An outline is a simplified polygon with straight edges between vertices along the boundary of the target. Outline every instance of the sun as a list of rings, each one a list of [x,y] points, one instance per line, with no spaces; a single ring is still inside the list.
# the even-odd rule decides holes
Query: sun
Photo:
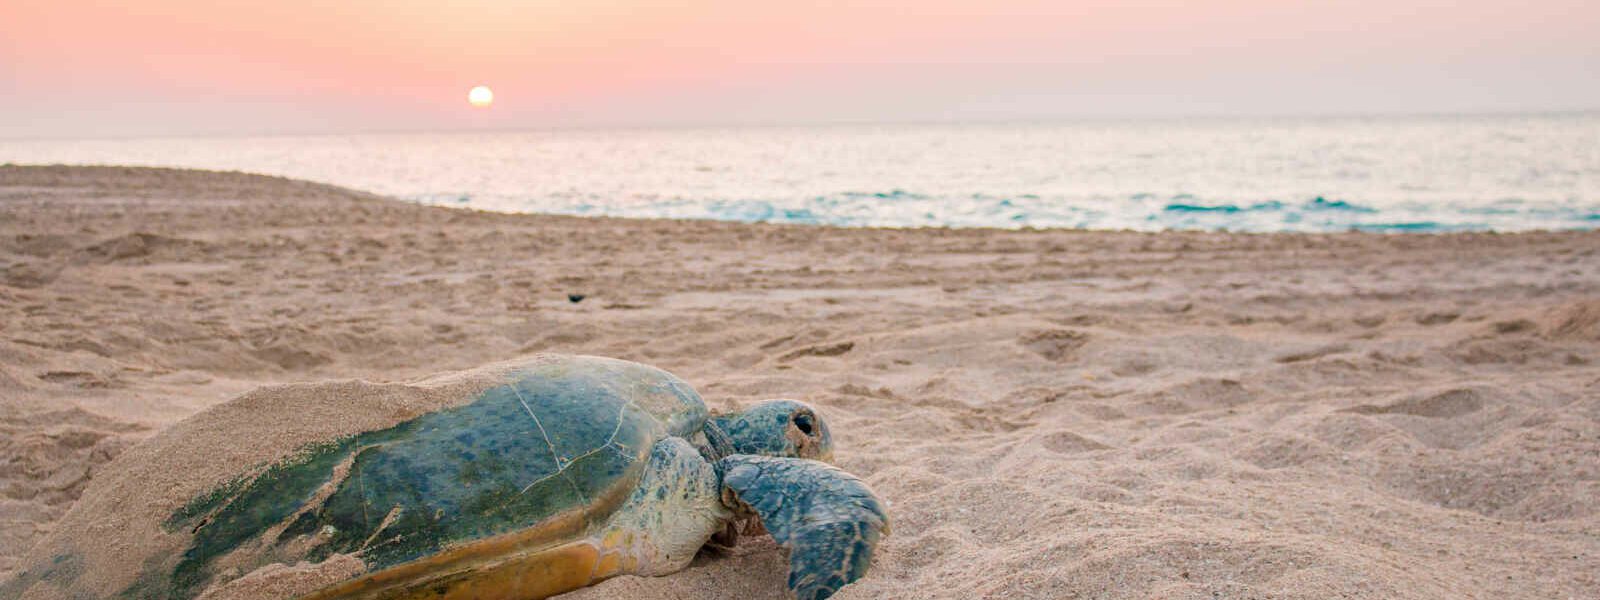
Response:
[[[492,91],[489,87],[480,85],[472,88],[468,93],[468,103],[475,107],[482,108],[490,106],[494,100],[494,95]]]

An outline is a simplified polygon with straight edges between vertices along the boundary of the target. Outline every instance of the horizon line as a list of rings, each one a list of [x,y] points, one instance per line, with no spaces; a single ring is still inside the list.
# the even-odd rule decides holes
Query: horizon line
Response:
[[[318,130],[136,134],[103,136],[0,136],[0,142],[111,141],[162,139],[274,138],[287,137],[324,137],[366,135],[441,135],[589,131],[679,131],[686,130],[872,127],[1039,125],[1134,122],[1288,120],[1399,119],[1509,117],[1553,117],[1600,116],[1600,107],[1580,108],[1505,110],[1402,111],[1292,112],[1249,114],[1200,113],[1179,114],[1125,115],[1105,114],[1091,115],[994,118],[874,120],[860,119],[774,121],[682,122],[624,122],[587,124],[405,129],[397,128],[378,128],[341,131]]]

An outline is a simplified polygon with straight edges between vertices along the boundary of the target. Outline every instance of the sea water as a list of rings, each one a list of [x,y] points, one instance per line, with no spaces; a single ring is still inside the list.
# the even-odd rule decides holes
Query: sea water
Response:
[[[847,125],[775,127],[546,130],[483,132],[88,140],[0,140],[0,162],[150,165],[250,171],[332,183],[423,203],[499,211],[865,226],[1046,227],[1153,230],[1344,231],[1430,232],[1468,230],[1589,229],[1600,227],[1600,114],[1226,119],[1103,120],[1047,123]]]

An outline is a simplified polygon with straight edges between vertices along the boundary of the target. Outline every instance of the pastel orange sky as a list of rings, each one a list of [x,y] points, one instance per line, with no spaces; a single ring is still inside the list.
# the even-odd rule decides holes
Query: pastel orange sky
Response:
[[[708,0],[652,1],[377,0],[246,2],[233,0],[0,0],[0,137],[78,137],[212,133],[279,133],[614,125],[1032,119],[1114,116],[1581,110],[1600,108],[1600,4],[1577,0],[1469,0],[1465,2],[1222,0],[1210,3],[1001,0],[927,0],[901,3],[853,2],[822,8],[806,3]],[[478,83],[493,87],[497,103],[485,111],[467,106],[465,92]]]

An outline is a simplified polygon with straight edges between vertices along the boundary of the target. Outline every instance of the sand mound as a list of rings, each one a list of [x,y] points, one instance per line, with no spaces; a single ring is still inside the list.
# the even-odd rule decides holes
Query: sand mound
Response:
[[[1566,305],[1549,311],[1543,320],[1542,332],[1548,339],[1586,341],[1592,342],[1600,341],[1600,300],[1585,300]]]
[[[83,249],[80,254],[85,261],[107,263],[131,261],[155,262],[159,261],[176,262],[192,261],[206,256],[209,252],[209,245],[199,241],[162,235],[146,232],[137,232],[117,236],[98,242]]]

